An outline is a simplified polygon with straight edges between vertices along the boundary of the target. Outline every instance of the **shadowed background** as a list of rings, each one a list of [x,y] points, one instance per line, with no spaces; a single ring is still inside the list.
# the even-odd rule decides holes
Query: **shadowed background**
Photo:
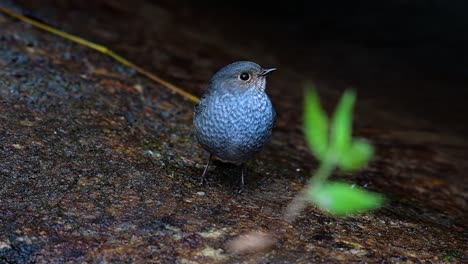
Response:
[[[169,263],[182,262],[273,263],[407,262],[466,261],[467,164],[466,119],[464,103],[466,96],[466,33],[465,4],[461,1],[388,1],[377,4],[372,1],[289,1],[285,3],[246,2],[120,0],[112,1],[19,0],[0,2],[18,12],[108,47],[146,69],[196,95],[200,95],[214,72],[231,61],[246,59],[255,61],[263,66],[280,68],[269,78],[267,91],[278,113],[278,121],[271,142],[259,156],[248,165],[247,190],[242,196],[232,192],[239,175],[239,170],[220,164],[209,169],[211,184],[206,189],[197,185],[207,156],[193,138],[192,129],[193,104],[101,54],[44,32],[0,14],[0,262],[146,262]],[[311,79],[317,84],[321,100],[327,110],[333,109],[342,91],[353,85],[358,91],[353,130],[355,136],[368,138],[376,148],[376,154],[369,166],[356,174],[333,173],[333,179],[345,181],[385,194],[390,202],[378,211],[348,219],[334,218],[309,205],[292,225],[283,220],[284,208],[299,192],[317,164],[304,141],[302,130],[303,82]],[[225,242],[253,229],[276,234],[278,241],[271,250],[254,255],[238,256],[227,251]]]
[[[273,3],[257,2],[242,4],[237,1],[226,1],[222,3],[206,0],[193,6],[199,11],[215,17],[220,25],[226,20],[226,26],[235,33],[224,35],[235,43],[237,37],[244,39],[243,34],[250,34],[254,40],[257,33],[266,39],[269,46],[277,48],[276,52],[284,61],[310,71],[314,78],[350,85],[367,94],[379,99],[385,106],[413,114],[417,117],[427,118],[434,122],[434,127],[448,127],[461,135],[468,134],[465,101],[468,96],[468,34],[468,19],[466,15],[468,8],[466,1],[444,1],[440,0],[426,1],[373,1],[369,0],[351,1],[334,0],[330,1],[288,1],[284,3]],[[320,62],[326,61],[325,66]]]

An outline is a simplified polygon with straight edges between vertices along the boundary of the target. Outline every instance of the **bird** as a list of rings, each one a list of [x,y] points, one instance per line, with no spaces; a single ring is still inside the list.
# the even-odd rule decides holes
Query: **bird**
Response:
[[[276,112],[266,92],[266,77],[278,69],[274,68],[263,68],[255,62],[247,61],[236,61],[222,68],[213,75],[194,110],[193,118],[194,136],[203,149],[209,153],[209,158],[201,177],[201,185],[206,182],[206,172],[214,157],[222,162],[241,166],[241,190],[244,186],[244,164],[255,156],[270,141],[276,120]]]

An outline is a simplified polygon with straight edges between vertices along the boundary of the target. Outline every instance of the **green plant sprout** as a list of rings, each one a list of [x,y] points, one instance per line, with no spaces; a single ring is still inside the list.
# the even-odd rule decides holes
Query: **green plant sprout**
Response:
[[[365,140],[352,138],[352,111],[356,96],[353,90],[346,90],[340,100],[330,121],[322,108],[316,91],[312,84],[306,84],[305,95],[304,126],[305,137],[309,147],[314,155],[321,163],[306,188],[306,200],[316,205],[322,210],[337,216],[347,216],[379,208],[384,202],[383,196],[343,182],[335,182],[327,180],[336,168],[346,172],[354,172],[366,166],[374,151],[372,145]]]

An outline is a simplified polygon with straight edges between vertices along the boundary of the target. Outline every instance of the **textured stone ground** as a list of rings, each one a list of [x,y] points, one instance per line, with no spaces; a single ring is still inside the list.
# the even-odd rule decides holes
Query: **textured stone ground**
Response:
[[[283,212],[289,201],[297,194],[317,164],[304,143],[301,127],[302,82],[314,78],[321,72],[299,67],[291,61],[301,56],[285,56],[268,47],[260,38],[230,42],[218,27],[208,27],[209,21],[190,9],[168,3],[160,4],[95,1],[90,5],[51,1],[22,1],[8,7],[27,11],[36,17],[68,31],[105,44],[160,76],[198,95],[212,74],[220,67],[234,60],[252,59],[266,66],[277,66],[280,70],[271,76],[268,91],[278,112],[278,122],[271,144],[248,167],[247,192],[235,194],[239,171],[222,163],[210,169],[210,186],[202,187],[197,184],[207,156],[196,143],[191,131],[192,103],[122,66],[103,55],[38,30],[0,14],[0,263],[115,263],[309,263],[313,262],[340,263],[347,262],[434,263],[467,261],[467,185],[466,181],[468,142],[457,134],[437,127],[428,120],[384,107],[378,97],[364,91],[358,98],[355,121],[355,135],[370,139],[377,148],[377,155],[365,170],[351,175],[336,173],[333,178],[349,181],[386,195],[390,201],[385,207],[375,212],[346,219],[330,217],[309,206],[292,225],[283,220]],[[234,255],[227,251],[226,242],[249,231],[272,232],[278,240],[272,249],[252,255]],[[319,79],[321,95],[328,110],[333,108],[345,81],[330,74]],[[325,56],[311,62],[318,69],[341,62]],[[381,84],[360,75],[358,82],[369,86]],[[414,77],[407,85],[425,85],[428,79]],[[346,51],[359,53],[360,48],[346,47]]]

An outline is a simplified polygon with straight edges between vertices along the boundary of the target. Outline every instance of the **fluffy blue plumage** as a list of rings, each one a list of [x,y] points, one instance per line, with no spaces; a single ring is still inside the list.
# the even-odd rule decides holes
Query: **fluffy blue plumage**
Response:
[[[237,164],[241,164],[253,158],[270,139],[275,121],[275,111],[265,91],[266,77],[273,69],[263,69],[258,65],[252,62],[241,61],[231,64],[223,68],[214,75],[209,84],[206,91],[195,110],[193,123],[196,138],[204,149],[222,161]],[[245,80],[247,75],[249,79]]]

